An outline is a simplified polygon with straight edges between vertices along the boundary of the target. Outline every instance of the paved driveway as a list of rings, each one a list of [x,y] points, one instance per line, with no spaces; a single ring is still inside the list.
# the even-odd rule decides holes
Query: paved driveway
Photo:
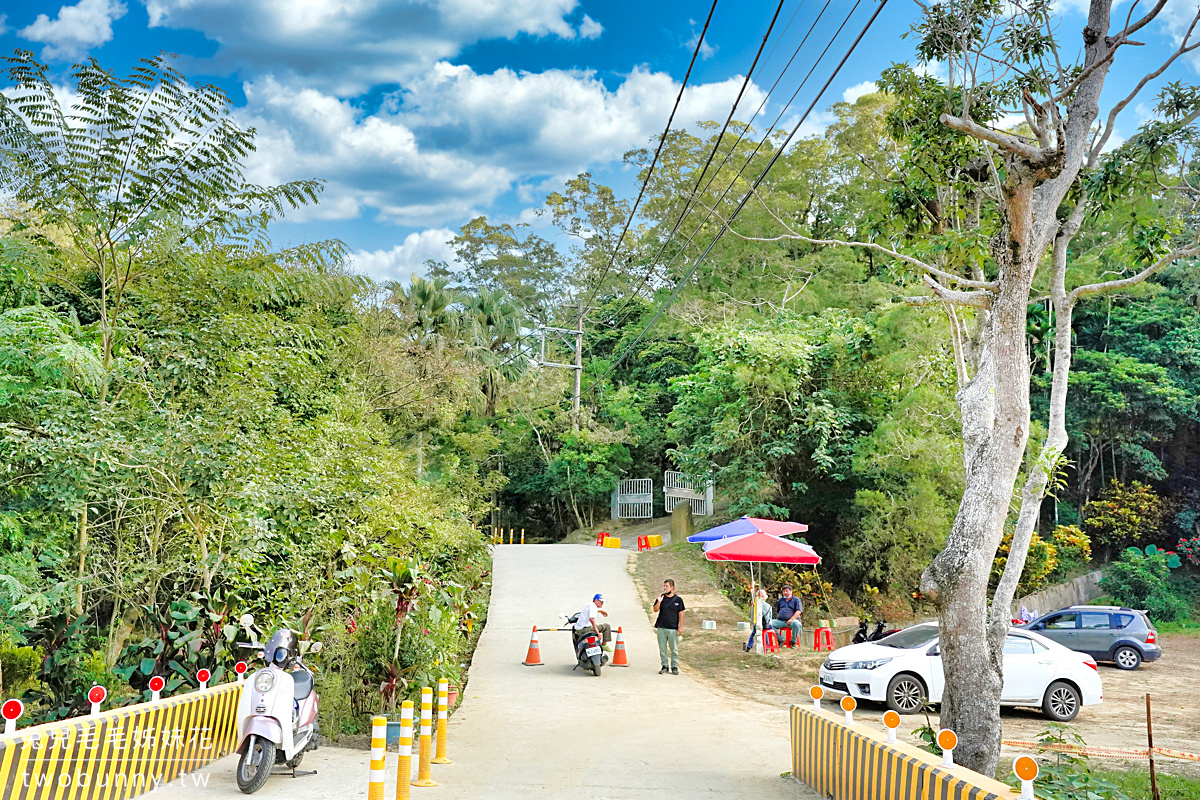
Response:
[[[592,800],[702,796],[764,800],[817,797],[805,787],[779,775],[790,770],[786,711],[717,695],[688,676],[659,675],[655,635],[626,568],[629,553],[583,545],[513,545],[496,547],[493,590],[487,625],[475,656],[464,701],[450,723],[449,755],[456,763],[433,767],[438,789],[412,789],[413,797],[475,798],[564,798]],[[559,612],[575,613],[594,592],[604,592],[611,624],[623,626],[631,668],[605,668],[600,678],[574,670],[568,632],[541,632],[542,667],[522,667],[532,625],[557,626]],[[273,777],[258,797],[326,800],[366,797],[367,753],[324,747],[306,758],[305,766],[319,769],[317,777]],[[210,767],[207,788],[175,783],[156,792],[160,797],[240,797],[233,779],[234,758],[226,758]],[[394,797],[395,756],[389,753],[386,798]],[[699,619],[685,621],[694,629]]]

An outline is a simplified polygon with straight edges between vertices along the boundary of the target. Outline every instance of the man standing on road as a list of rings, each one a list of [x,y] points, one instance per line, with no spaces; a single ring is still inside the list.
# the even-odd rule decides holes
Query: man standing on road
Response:
[[[776,618],[772,620],[770,624],[773,629],[778,630],[791,627],[792,637],[789,647],[794,647],[800,642],[802,631],[801,617],[803,609],[803,605],[800,599],[794,595],[791,584],[784,584],[782,591],[782,595],[777,604],[776,613]]]
[[[602,594],[597,593],[581,612],[574,626],[576,632],[592,628],[601,639],[603,648],[607,651],[611,635],[611,626],[607,623],[600,623],[598,618],[602,615],[607,618],[607,612],[603,611],[604,599]]]
[[[666,674],[669,670],[671,674],[678,675],[678,637],[683,623],[685,607],[683,600],[675,592],[675,582],[668,578],[663,584],[663,593],[656,598],[652,609],[659,614],[655,622],[661,665],[660,674]]]

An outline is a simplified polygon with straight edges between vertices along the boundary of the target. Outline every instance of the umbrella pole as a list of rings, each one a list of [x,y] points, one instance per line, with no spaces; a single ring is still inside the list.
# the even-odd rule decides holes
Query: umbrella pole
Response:
[[[751,594],[752,612],[751,616],[752,628],[758,623],[757,593],[755,587],[753,564],[755,562],[750,562],[750,566],[752,582],[752,590]],[[758,635],[755,640],[755,652],[760,655],[764,654],[763,645],[763,638],[765,634],[765,630],[760,630]]]

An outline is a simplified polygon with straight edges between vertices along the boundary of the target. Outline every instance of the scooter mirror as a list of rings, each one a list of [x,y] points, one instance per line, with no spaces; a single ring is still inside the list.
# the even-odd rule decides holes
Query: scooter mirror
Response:
[[[243,627],[248,629],[254,625],[255,620],[253,615],[249,613],[245,613],[240,617],[239,622]]]
[[[309,652],[314,653],[318,653],[322,650],[323,646],[321,642],[317,641],[314,641],[309,648]]]

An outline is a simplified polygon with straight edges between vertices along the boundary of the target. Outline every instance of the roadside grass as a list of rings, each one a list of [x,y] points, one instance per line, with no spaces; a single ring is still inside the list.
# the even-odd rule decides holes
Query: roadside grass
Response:
[[[1137,800],[1151,798],[1149,773],[1148,766],[1133,770],[1093,769],[1093,773],[1102,779],[1117,785],[1128,796]],[[1200,800],[1200,778],[1166,774],[1159,771],[1156,776],[1161,800]]]
[[[1100,766],[1094,762],[1089,767],[1090,773],[1096,778],[1113,784],[1125,795],[1132,800],[1151,800],[1149,769],[1143,766],[1128,769]],[[1200,800],[1200,778],[1176,774],[1164,774],[1160,766],[1156,776],[1161,800]],[[997,779],[1007,783],[1012,777],[1011,768],[1006,766],[1002,760],[1001,768],[998,772]],[[1043,796],[1035,787],[1035,794],[1039,797]],[[1102,797],[1109,797],[1106,792]]]

